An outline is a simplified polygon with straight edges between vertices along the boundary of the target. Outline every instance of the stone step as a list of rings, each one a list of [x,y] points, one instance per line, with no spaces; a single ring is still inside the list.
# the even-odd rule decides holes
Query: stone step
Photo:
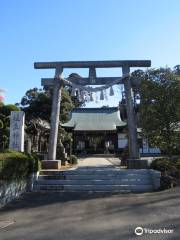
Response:
[[[151,175],[147,174],[148,175],[132,174],[127,175],[121,174],[96,174],[78,175],[65,175],[61,174],[63,175],[39,175],[39,178],[37,179],[46,180],[52,180],[50,179],[59,180],[63,179],[70,180],[97,180],[95,179],[103,180],[120,179],[138,179],[136,180],[143,179],[149,179]]]
[[[62,185],[120,185],[124,184],[133,185],[131,184],[135,185],[135,184],[139,185],[139,184],[143,185],[147,184],[151,184],[152,182],[150,178],[144,179],[135,179],[131,178],[133,179],[110,179],[102,180],[98,179],[88,180],[66,180],[55,180],[57,179],[47,180],[39,179],[34,183],[37,185],[59,185],[57,184]]]
[[[34,191],[81,191],[79,192],[86,191],[100,191],[104,192],[109,191],[107,192],[119,191],[138,192],[148,192],[153,190],[153,186],[149,184],[150,185],[145,184],[147,185],[34,185]]]
[[[150,177],[150,174],[117,174],[74,174],[70,175],[63,174],[59,175],[39,175],[39,179],[75,179],[73,180],[78,179],[111,179],[130,179],[145,179]]]
[[[112,167],[87,167],[83,168],[72,168],[64,171],[60,170],[41,170],[37,180],[34,183],[34,191],[65,191],[72,192],[76,191],[81,192],[85,191],[98,192],[147,192],[152,191],[156,189],[160,186],[160,173],[149,169],[123,169]]]
[[[147,175],[149,174],[148,170],[144,169],[136,170],[135,169],[131,170],[122,170],[118,168],[112,168],[110,169],[106,169],[108,170],[102,169],[103,170],[98,169],[90,170],[86,169],[82,170],[83,169],[79,170],[78,169],[62,171],[52,170],[41,170],[39,174],[40,175],[56,175],[54,176],[61,175],[92,175],[90,174],[96,175],[94,174],[101,175],[110,175],[110,174],[114,175],[118,174],[116,175]]]

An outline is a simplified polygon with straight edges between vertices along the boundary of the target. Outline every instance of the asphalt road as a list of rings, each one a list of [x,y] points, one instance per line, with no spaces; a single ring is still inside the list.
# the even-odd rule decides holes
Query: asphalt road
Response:
[[[149,193],[141,194],[118,194],[114,195],[106,194],[102,194],[56,193],[25,193],[20,199],[13,202],[4,208],[0,210],[0,218],[1,226],[3,226],[3,221],[15,221],[14,223],[4,228],[0,228],[0,240],[52,240],[98,240],[155,239],[169,239],[176,240],[180,239],[180,187],[160,192]],[[140,236],[135,236],[134,229],[139,226],[144,228],[157,229],[173,229],[174,233],[163,234],[153,233],[149,234],[145,233]]]

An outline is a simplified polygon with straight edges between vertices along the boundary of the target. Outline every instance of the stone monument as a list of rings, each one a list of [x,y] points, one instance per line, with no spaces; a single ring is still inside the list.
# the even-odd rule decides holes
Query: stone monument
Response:
[[[23,111],[11,111],[10,122],[10,138],[9,149],[13,150],[18,151],[24,152],[24,129],[25,115]]]

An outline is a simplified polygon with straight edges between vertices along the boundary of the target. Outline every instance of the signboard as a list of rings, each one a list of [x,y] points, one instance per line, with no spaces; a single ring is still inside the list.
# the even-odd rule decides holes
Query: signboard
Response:
[[[122,133],[123,134],[118,134],[118,148],[121,149],[122,149],[128,146],[128,142],[127,135]]]
[[[10,122],[10,139],[9,148],[13,150],[24,152],[24,127],[25,115],[23,111],[11,111]]]

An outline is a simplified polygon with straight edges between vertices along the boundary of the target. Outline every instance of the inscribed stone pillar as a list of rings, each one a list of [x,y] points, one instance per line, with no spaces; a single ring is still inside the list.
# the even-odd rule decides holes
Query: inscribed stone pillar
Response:
[[[10,139],[9,148],[13,150],[18,151],[24,152],[24,129],[25,115],[23,111],[11,111],[10,122]]]

